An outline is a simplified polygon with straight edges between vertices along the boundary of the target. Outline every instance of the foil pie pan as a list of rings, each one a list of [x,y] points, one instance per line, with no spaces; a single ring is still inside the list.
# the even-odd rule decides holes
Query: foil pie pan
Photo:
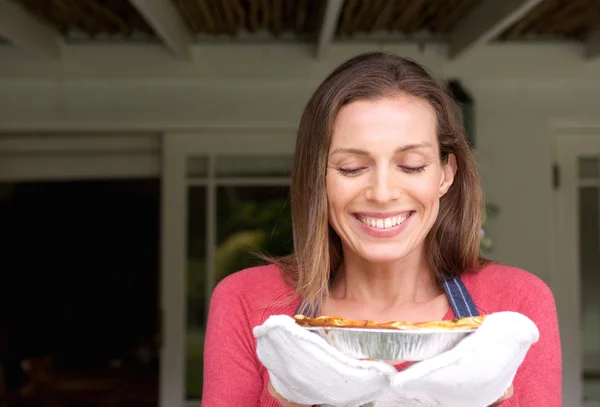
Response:
[[[304,328],[324,338],[330,345],[348,356],[359,359],[367,359],[402,362],[407,361],[413,362],[427,359],[440,354],[451,349],[467,336],[475,331],[475,328],[453,329],[408,329],[404,330],[388,329],[364,328],[320,327],[311,326]]]

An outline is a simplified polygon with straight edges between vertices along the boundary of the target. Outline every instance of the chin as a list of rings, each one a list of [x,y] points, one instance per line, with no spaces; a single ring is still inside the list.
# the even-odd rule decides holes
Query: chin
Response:
[[[411,251],[404,248],[385,248],[385,250],[379,249],[381,250],[374,249],[361,251],[357,253],[359,257],[370,263],[376,263],[380,264],[385,263],[391,263],[399,261],[407,257],[411,252]]]

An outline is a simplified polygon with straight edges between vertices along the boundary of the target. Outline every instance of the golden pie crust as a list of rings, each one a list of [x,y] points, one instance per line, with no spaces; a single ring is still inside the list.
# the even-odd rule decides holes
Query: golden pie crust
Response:
[[[319,327],[360,328],[387,329],[403,330],[434,329],[446,330],[459,329],[475,329],[479,327],[486,316],[480,316],[468,317],[451,320],[445,320],[418,322],[406,322],[402,321],[380,322],[365,320],[354,320],[331,316],[325,316],[314,318],[307,317],[303,315],[296,315],[294,318],[297,324],[304,327]]]

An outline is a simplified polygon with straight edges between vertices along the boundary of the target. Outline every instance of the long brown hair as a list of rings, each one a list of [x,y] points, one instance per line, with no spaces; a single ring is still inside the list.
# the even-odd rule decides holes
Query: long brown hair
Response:
[[[316,90],[306,106],[298,130],[291,185],[291,204],[293,228],[294,254],[276,261],[303,301],[305,313],[316,313],[329,294],[329,283],[340,268],[343,256],[340,238],[329,224],[326,190],[326,175],[333,123],[340,109],[352,101],[363,99],[373,99],[400,94],[407,94],[427,100],[435,110],[438,122],[437,133],[441,161],[447,163],[450,153],[456,157],[457,169],[453,184],[440,201],[439,215],[425,242],[426,259],[437,281],[460,275],[463,271],[481,268],[487,261],[479,256],[479,242],[483,196],[479,178],[465,137],[459,110],[449,93],[420,65],[410,59],[378,52],[359,55],[345,62],[331,73]]]

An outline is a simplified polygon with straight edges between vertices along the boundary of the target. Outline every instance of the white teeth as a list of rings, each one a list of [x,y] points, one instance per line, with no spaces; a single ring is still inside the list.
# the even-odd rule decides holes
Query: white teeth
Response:
[[[390,228],[394,226],[401,224],[408,218],[409,214],[401,216],[393,217],[383,219],[383,218],[359,217],[358,218],[361,222],[369,226],[380,229],[385,229]]]

